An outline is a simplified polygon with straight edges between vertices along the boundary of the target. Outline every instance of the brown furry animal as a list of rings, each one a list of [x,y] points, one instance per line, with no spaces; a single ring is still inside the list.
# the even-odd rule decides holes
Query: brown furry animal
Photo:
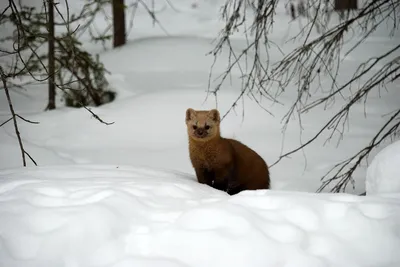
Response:
[[[195,170],[198,182],[209,185],[216,189],[224,191],[231,195],[236,194],[244,190],[270,189],[270,179],[268,166],[262,158],[254,151],[245,145],[235,140],[221,137],[220,132],[220,115],[217,109],[207,110],[194,110],[190,108],[186,112],[186,122],[189,141],[189,149],[191,162]]]

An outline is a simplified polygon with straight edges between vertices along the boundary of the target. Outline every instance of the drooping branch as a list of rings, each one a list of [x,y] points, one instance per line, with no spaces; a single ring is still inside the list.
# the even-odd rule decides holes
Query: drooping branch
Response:
[[[10,118],[13,120],[14,128],[18,141],[21,153],[23,166],[26,167],[26,160],[25,155],[29,155],[28,156],[35,165],[38,165],[35,161],[24,148],[20,133],[18,128],[17,117],[22,117],[15,113],[10,95],[7,84],[7,77],[4,72],[2,67],[0,65],[0,74],[2,82],[4,87],[4,91],[6,95],[8,104],[9,104],[9,109],[11,113],[12,117]],[[10,120],[7,120],[6,122],[1,125],[3,125]]]
[[[318,0],[301,0],[301,14],[307,21],[298,34],[288,40],[300,42],[298,47],[275,62],[271,62],[269,55],[274,44],[268,36],[274,24],[274,15],[276,8],[276,1],[251,1],[227,0],[222,10],[222,16],[225,21],[225,26],[221,32],[214,50],[214,62],[224,48],[230,52],[226,71],[218,77],[218,85],[208,90],[216,95],[235,67],[241,72],[242,87],[238,97],[224,116],[230,112],[239,100],[248,95],[258,102],[253,95],[257,94],[270,101],[279,102],[279,96],[290,88],[297,90],[297,96],[283,118],[283,135],[291,119],[296,115],[302,130],[302,117],[304,113],[313,111],[320,106],[327,110],[334,103],[337,96],[345,102],[338,112],[333,113],[315,134],[297,147],[287,152],[283,151],[273,166],[288,156],[300,151],[328,132],[327,142],[339,134],[339,143],[343,136],[345,127],[352,109],[360,100],[367,106],[369,94],[373,91],[379,91],[389,84],[397,81],[400,76],[400,45],[393,45],[379,55],[366,60],[356,69],[351,77],[341,82],[342,69],[342,60],[369,38],[378,27],[391,27],[388,37],[392,36],[398,28],[398,14],[400,14],[400,1],[382,0],[368,1],[360,9],[347,12],[346,17],[343,13],[336,17],[340,21],[335,24],[330,22],[334,9],[330,1]],[[248,45],[236,53],[233,48],[232,37],[237,31],[245,33]],[[343,170],[331,177],[332,172],[323,177],[329,183],[337,180],[346,168],[352,169],[351,162],[344,162]],[[351,179],[348,174],[338,185],[333,191],[343,189]],[[353,44],[344,44],[351,30],[358,34],[352,37]],[[324,91],[321,97],[313,94],[318,90]],[[322,79],[331,83],[322,85]],[[395,131],[388,131],[389,135],[394,136]],[[277,46],[275,51],[282,52]],[[369,148],[367,155],[373,150]],[[357,163],[355,168],[361,166]]]
[[[288,157],[309,145],[318,138],[321,134],[327,130],[331,131],[330,139],[334,133],[343,132],[343,129],[338,129],[341,124],[343,127],[349,116],[349,113],[353,105],[363,99],[366,101],[368,95],[372,90],[377,88],[381,85],[392,81],[395,74],[400,72],[400,63],[399,65],[400,56],[393,59],[380,68],[380,70],[367,80],[356,92],[353,96],[349,98],[347,102],[336,114],[331,117],[327,123],[323,125],[317,133],[303,144],[292,150],[281,155],[276,162],[273,163],[272,166],[278,163],[284,158]],[[298,109],[301,114],[307,112],[321,104],[325,103],[335,94],[339,92],[359,79],[360,75],[355,75],[347,82],[327,97],[323,97],[313,102]],[[370,67],[363,71],[361,75],[363,75],[377,63],[384,58],[390,55],[395,51],[400,48],[400,44],[396,49],[393,49],[387,53],[385,55],[375,59],[373,64]],[[291,109],[286,116],[285,126],[289,123],[289,113],[293,111],[293,109]]]
[[[399,133],[400,129],[400,109],[393,114],[381,128],[378,132],[372,139],[369,145],[362,149],[358,152],[352,156],[345,160],[335,165],[321,178],[322,184],[318,189],[317,192],[320,192],[333,182],[335,181],[337,182],[331,190],[333,192],[338,192],[342,191],[344,192],[348,184],[352,182],[354,190],[354,181],[353,174],[357,168],[361,165],[362,161],[366,159],[371,152],[375,149],[382,143],[391,137]]]

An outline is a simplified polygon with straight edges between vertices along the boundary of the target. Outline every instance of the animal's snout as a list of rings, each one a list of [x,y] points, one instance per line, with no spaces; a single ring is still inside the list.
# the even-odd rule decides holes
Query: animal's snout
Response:
[[[197,129],[197,134],[201,136],[202,135],[204,134],[204,129],[200,128]]]

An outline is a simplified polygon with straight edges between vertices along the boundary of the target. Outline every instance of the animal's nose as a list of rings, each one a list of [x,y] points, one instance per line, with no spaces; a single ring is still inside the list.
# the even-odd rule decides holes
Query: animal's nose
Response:
[[[198,135],[202,135],[204,132],[204,130],[202,129],[198,129],[197,131]]]

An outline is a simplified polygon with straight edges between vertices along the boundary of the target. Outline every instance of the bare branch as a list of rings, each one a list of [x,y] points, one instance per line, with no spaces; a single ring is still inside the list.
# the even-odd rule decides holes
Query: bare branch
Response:
[[[26,167],[26,163],[25,154],[27,154],[34,164],[37,165],[33,158],[28,154],[24,148],[18,127],[17,121],[16,119],[17,115],[14,110],[9,92],[7,85],[7,78],[4,72],[2,67],[0,65],[0,73],[5,92],[9,106],[10,111],[12,115],[12,119],[14,123],[14,127],[15,131],[18,141],[21,152],[23,166]]]
[[[13,119],[12,117],[10,118],[1,124],[0,123],[0,127],[1,127]]]
[[[343,59],[368,39],[377,28],[383,26],[392,27],[388,37],[393,36],[398,26],[397,20],[400,9],[400,1],[384,0],[368,1],[360,9],[338,15],[339,23],[335,24],[329,23],[333,9],[330,1],[318,0],[304,0],[299,7],[299,14],[307,19],[307,24],[303,26],[298,35],[292,37],[289,41],[301,41],[301,45],[272,64],[268,58],[273,43],[268,36],[274,24],[274,15],[277,1],[251,1],[227,0],[221,11],[222,17],[225,21],[225,26],[221,31],[213,51],[214,61],[225,48],[229,53],[227,70],[218,77],[218,82],[212,91],[210,81],[208,91],[216,94],[228,79],[235,67],[241,72],[242,87],[238,96],[224,116],[228,114],[245,95],[250,95],[258,105],[256,94],[275,102],[279,103],[278,97],[289,88],[297,89],[297,96],[282,119],[283,125],[283,137],[292,118],[297,117],[300,128],[300,137],[303,130],[302,115],[320,106],[326,110],[334,105],[338,96],[345,102],[339,111],[335,111],[312,137],[288,152],[283,152],[271,167],[287,157],[302,150],[327,132],[328,136],[325,142],[330,141],[334,136],[338,136],[338,144],[343,137],[345,128],[349,121],[349,114],[355,104],[362,101],[366,106],[368,97],[373,90],[379,91],[390,83],[396,82],[400,76],[400,58],[397,54],[400,50],[400,45],[396,44],[384,51],[378,56],[367,59],[356,69],[351,77],[341,82]],[[247,39],[247,46],[235,53],[230,37],[238,31],[244,33]],[[352,182],[351,175],[346,175],[334,190],[345,188],[348,182]],[[353,44],[345,46],[345,40],[353,30]],[[291,14],[295,19],[294,1],[291,1]],[[389,131],[389,136],[394,136],[397,130]],[[351,168],[349,161],[342,169]],[[315,95],[318,89],[322,92],[322,96]],[[331,178],[326,184],[337,180]],[[250,27],[245,23],[250,21]],[[367,149],[367,155],[372,151]],[[247,32],[252,33],[249,38]],[[314,37],[315,31],[319,35]],[[327,80],[331,85],[326,85]],[[329,179],[325,175],[323,179]],[[361,165],[356,164],[355,168]]]
[[[342,191],[344,192],[349,182],[353,184],[354,189],[354,181],[353,174],[357,168],[361,165],[362,161],[368,157],[368,155],[382,143],[389,138],[400,129],[400,120],[399,122],[400,108],[388,120],[381,128],[378,132],[372,139],[369,145],[358,152],[354,155],[347,159],[337,164],[328,171],[321,179],[323,181],[322,185],[318,188],[317,192],[320,192],[326,188],[330,184],[334,181],[337,181],[336,185],[330,190],[333,192],[338,192]],[[396,119],[397,123],[391,125]],[[344,169],[348,167],[348,170]]]
[[[39,122],[32,121],[27,119],[23,117],[18,114],[16,114],[16,116],[26,122],[33,124],[39,124]]]

